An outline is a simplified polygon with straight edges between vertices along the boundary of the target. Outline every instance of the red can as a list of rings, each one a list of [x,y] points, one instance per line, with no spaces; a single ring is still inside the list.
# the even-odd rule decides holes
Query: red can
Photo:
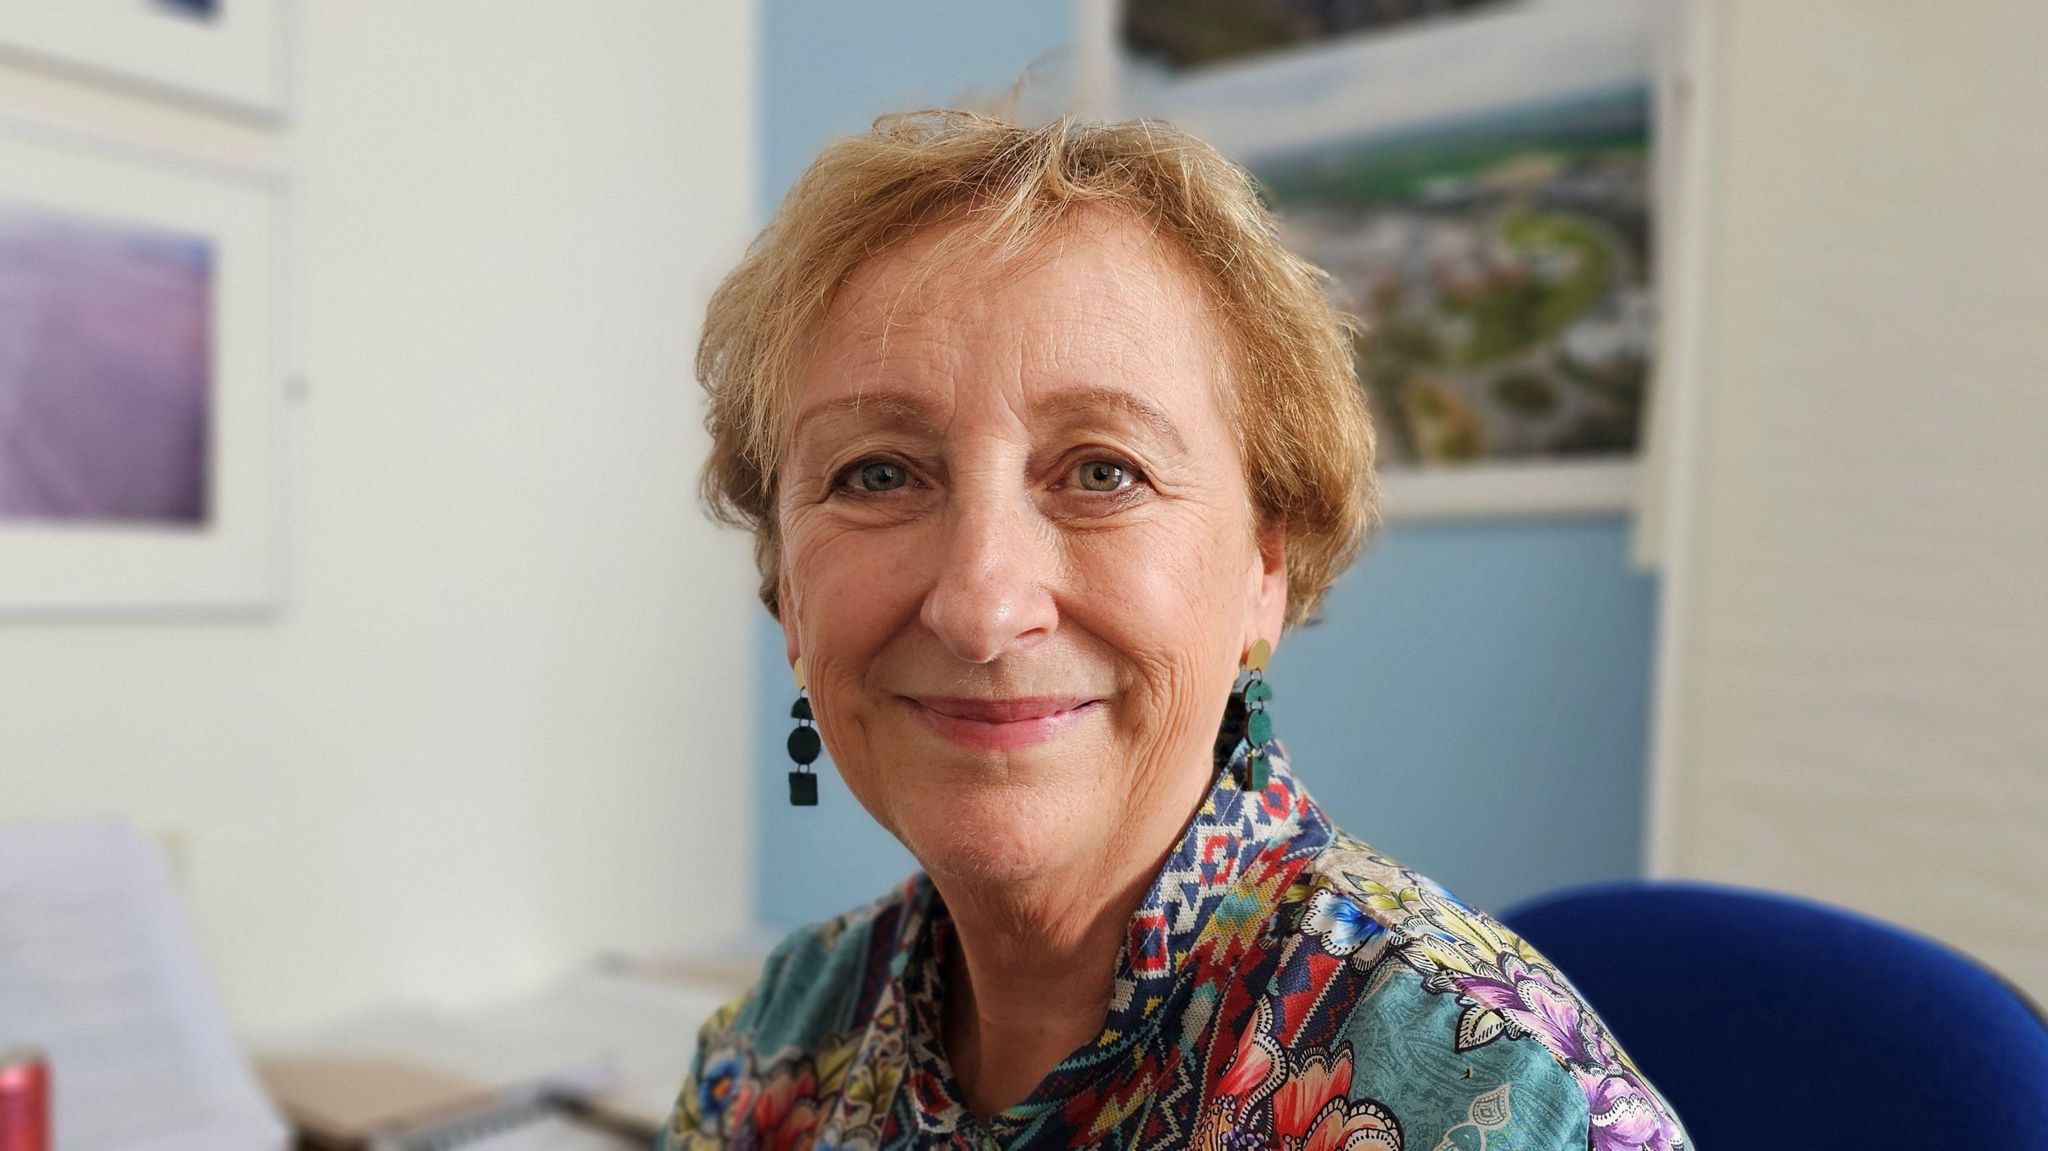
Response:
[[[48,1063],[40,1052],[34,1049],[0,1047],[0,1151],[50,1151],[50,1081]]]

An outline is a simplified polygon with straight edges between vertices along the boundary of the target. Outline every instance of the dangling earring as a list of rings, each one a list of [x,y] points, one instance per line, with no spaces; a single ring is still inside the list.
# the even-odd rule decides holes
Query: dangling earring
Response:
[[[1271,739],[1271,722],[1264,705],[1271,700],[1271,688],[1262,678],[1270,656],[1270,643],[1262,638],[1254,642],[1242,669],[1251,672],[1248,681],[1230,696],[1216,746],[1216,755],[1219,766],[1230,763],[1240,743],[1248,743],[1245,759],[1235,773],[1241,790],[1264,792],[1269,780],[1270,768],[1265,746]]]
[[[1266,789],[1269,777],[1267,746],[1272,737],[1271,720],[1265,709],[1272,695],[1270,686],[1262,678],[1270,657],[1270,643],[1261,637],[1253,645],[1245,662],[1250,676],[1243,690],[1247,710],[1246,735],[1248,746],[1246,759],[1247,783],[1251,791],[1262,792]]]
[[[805,693],[807,684],[802,660],[800,656],[794,664],[793,670],[799,694],[790,713],[798,722],[788,738],[788,752],[799,768],[789,773],[789,798],[792,806],[816,806],[818,802],[817,777],[808,767],[819,755],[822,746],[819,734],[812,724],[813,716],[810,702]]]

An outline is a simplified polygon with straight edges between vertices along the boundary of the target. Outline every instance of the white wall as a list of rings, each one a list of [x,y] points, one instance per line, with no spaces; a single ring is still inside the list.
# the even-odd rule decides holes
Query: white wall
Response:
[[[489,0],[304,0],[294,10],[295,120],[281,137],[27,68],[0,67],[0,113],[24,113],[288,172],[293,180],[293,363],[307,394],[287,409],[289,602],[277,619],[231,622],[0,622],[0,821],[114,811],[186,838],[189,904],[236,1024],[247,1034],[317,1023],[393,995],[462,1002],[528,987],[601,948],[657,950],[716,945],[748,918],[746,630],[755,604],[745,539],[706,524],[693,498],[704,437],[689,360],[707,292],[745,243],[754,159],[752,14],[747,0],[612,0],[604,5],[510,4]]]
[[[1675,647],[1664,860],[1676,872],[1798,891],[1865,910],[1955,942],[2048,997],[2048,213],[2041,198],[2048,185],[2048,5],[2014,2],[1932,5],[1912,0],[1740,0],[1722,5],[1713,83],[1704,322],[1691,473],[1675,486],[1692,527],[1676,556],[1685,601],[1666,637]]]

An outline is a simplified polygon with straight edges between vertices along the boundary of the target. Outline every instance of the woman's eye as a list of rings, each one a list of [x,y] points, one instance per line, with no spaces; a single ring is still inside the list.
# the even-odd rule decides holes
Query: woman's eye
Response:
[[[1125,466],[1113,460],[1101,459],[1086,461],[1075,470],[1080,487],[1085,490],[1106,493],[1121,490],[1131,482],[1130,472]]]
[[[883,461],[871,461],[857,466],[848,473],[854,481],[856,490],[867,492],[878,492],[890,490],[903,485],[907,480],[906,470],[899,465]]]

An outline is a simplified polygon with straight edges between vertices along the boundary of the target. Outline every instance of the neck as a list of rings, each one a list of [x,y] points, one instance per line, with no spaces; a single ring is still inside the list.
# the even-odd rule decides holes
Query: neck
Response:
[[[969,1109],[984,1119],[1026,1099],[1049,1072],[1076,1049],[1097,1038],[1108,1013],[1116,964],[1131,920],[1192,815],[1208,792],[1212,777],[1205,772],[1180,791],[1134,807],[1159,814],[1125,824],[1101,852],[1026,883],[988,883],[957,876],[931,875],[954,926],[954,941],[941,958],[945,992],[943,1046]]]

